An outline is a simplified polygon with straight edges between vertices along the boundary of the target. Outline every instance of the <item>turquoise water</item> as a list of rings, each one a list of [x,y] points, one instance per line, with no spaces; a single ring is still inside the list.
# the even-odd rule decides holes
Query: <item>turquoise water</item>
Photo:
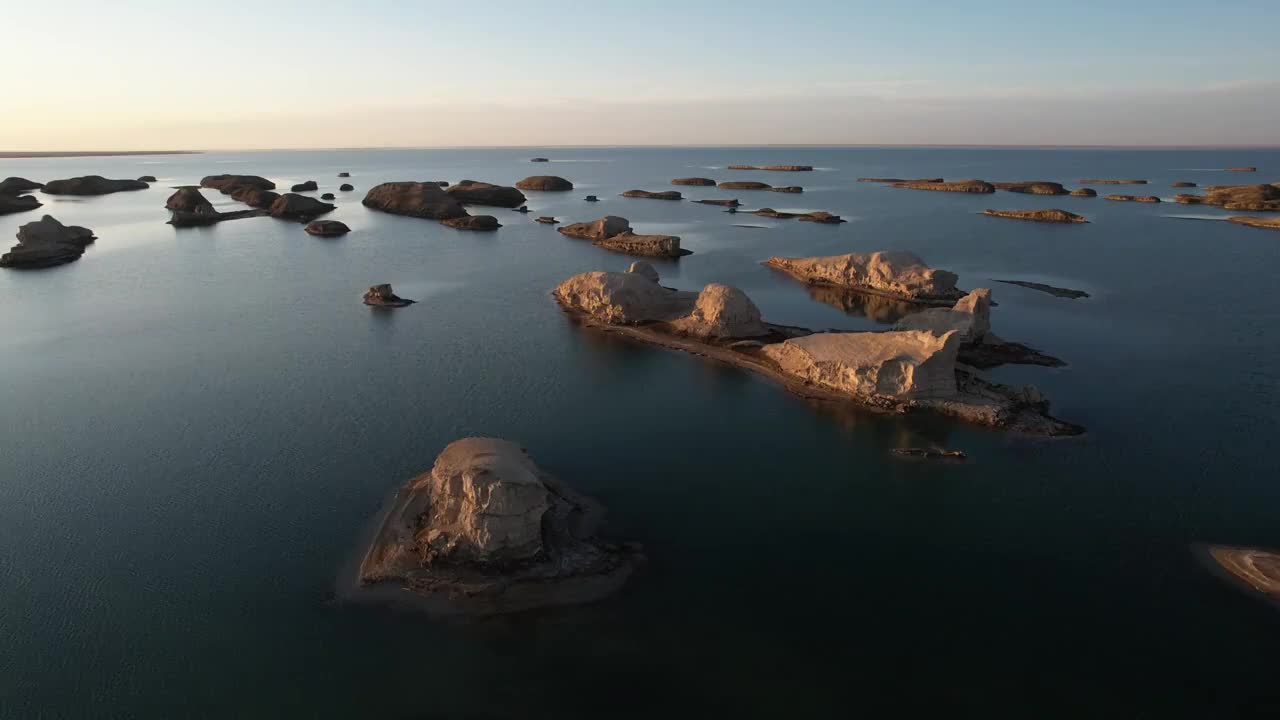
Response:
[[[1280,547],[1280,484],[1271,445],[1280,433],[1280,234],[1222,223],[1173,221],[1189,208],[1087,199],[915,192],[853,182],[859,175],[1074,181],[1088,177],[1147,177],[1152,185],[1115,190],[1173,198],[1175,179],[1208,184],[1280,180],[1280,152],[821,148],[555,149],[220,153],[184,156],[0,160],[0,177],[158,176],[151,190],[92,198],[43,197],[40,211],[0,217],[0,239],[43,213],[94,229],[100,238],[77,263],[43,271],[0,273],[0,717],[659,717],[696,711],[724,717],[824,717],[948,708],[1001,717],[1266,716],[1280,711],[1274,668],[1280,613],[1209,574],[1188,548],[1199,541]],[[1068,368],[999,368],[996,379],[1035,383],[1053,399],[1055,415],[1090,428],[1079,440],[1035,441],[930,418],[887,418],[807,402],[745,372],[574,328],[548,295],[560,279],[590,269],[623,269],[632,261],[532,222],[544,213],[571,222],[617,213],[642,232],[679,234],[693,256],[656,264],[666,285],[690,290],[716,280],[743,288],[772,322],[855,330],[885,325],[814,300],[803,285],[758,265],[767,257],[905,248],[960,274],[961,286],[994,288],[994,332],[1068,360]],[[388,490],[426,469],[448,441],[475,433],[521,441],[540,465],[609,506],[611,534],[645,543],[652,563],[620,597],[588,608],[466,623],[328,602],[337,573]],[[263,217],[180,231],[165,225],[167,188],[221,172],[265,174],[281,186],[316,178],[323,192],[354,183],[331,217],[354,229],[341,240],[311,239],[296,225]],[[530,194],[528,216],[493,208],[503,229],[483,235],[368,211],[358,201],[378,181],[466,178],[506,183],[550,172],[577,184],[570,194]],[[739,197],[747,207],[834,211],[851,221],[838,227],[726,214],[711,206],[617,197],[624,189],[670,190],[669,179],[694,175],[806,186],[802,196],[681,187],[687,198]],[[985,208],[1058,207],[1088,216],[1091,225],[1058,227],[980,217]],[[888,457],[890,447],[932,443],[967,450],[967,465],[906,464]],[[388,314],[361,305],[361,291],[381,281],[420,304]],[[1025,279],[1089,291],[1091,299],[1068,301],[991,280]],[[726,172],[730,163],[812,163],[812,174]],[[1258,165],[1249,177],[1206,169]]]

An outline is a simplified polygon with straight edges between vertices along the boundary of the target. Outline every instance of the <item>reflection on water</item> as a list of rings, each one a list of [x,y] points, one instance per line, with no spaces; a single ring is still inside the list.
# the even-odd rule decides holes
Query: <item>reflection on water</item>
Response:
[[[809,285],[810,296],[815,300],[837,308],[851,315],[862,316],[879,323],[892,324],[908,315],[925,309],[923,306],[886,297],[858,292],[837,287]]]

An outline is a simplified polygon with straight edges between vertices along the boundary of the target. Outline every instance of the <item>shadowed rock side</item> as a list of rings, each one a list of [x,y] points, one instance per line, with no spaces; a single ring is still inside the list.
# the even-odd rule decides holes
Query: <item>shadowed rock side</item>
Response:
[[[321,195],[321,200],[329,201],[335,199],[334,193],[327,192]]]
[[[515,187],[521,190],[548,192],[560,192],[571,191],[574,187],[572,183],[566,179],[558,176],[530,176],[516,183]]]
[[[806,165],[775,165],[765,166],[743,165],[729,165],[728,170],[759,170],[768,171],[799,172],[812,171],[814,167]]]
[[[1090,188],[1079,188],[1070,192],[1070,196],[1081,197],[1097,197],[1097,191]]]
[[[376,307],[398,308],[407,306],[415,303],[415,301],[399,297],[394,293],[391,284],[378,284],[370,287],[364,294],[362,299],[364,304]]]
[[[1148,180],[1126,180],[1104,179],[1092,179],[1090,180],[1080,180],[1078,184],[1085,185],[1143,185],[1148,184]]]
[[[350,177],[350,173],[345,171],[344,171],[337,173],[337,177],[342,178],[346,178]]]
[[[149,183],[153,183],[157,182],[156,177],[151,175],[144,175],[137,178],[137,181],[142,182]]]
[[[0,215],[3,215],[32,210],[39,208],[42,204],[38,199],[30,195],[14,195],[0,194]]]
[[[621,197],[679,201],[683,199],[682,194],[676,191],[661,191],[629,190],[621,193]]]
[[[693,178],[679,178],[671,180],[671,184],[682,186],[715,186],[717,181],[707,178],[691,177]]]
[[[1001,182],[991,183],[998,189],[1025,194],[1044,195],[1067,195],[1068,191],[1059,183],[1044,181],[1026,181],[1022,182]]]
[[[1267,229],[1280,230],[1280,218],[1276,217],[1266,217],[1237,216],[1228,218],[1229,222],[1258,228]]]
[[[1058,209],[1020,210],[999,210],[987,209],[982,213],[989,216],[1046,223],[1070,224],[1075,223],[1080,224],[1090,222],[1081,215]]]
[[[883,251],[879,252],[798,258],[774,257],[764,262],[765,266],[780,270],[811,285],[825,285],[882,295],[915,302],[932,304],[943,303],[949,305],[965,295],[955,287],[957,276],[949,271],[930,268],[915,254],[904,251]]]
[[[600,247],[622,253],[643,256],[670,257],[679,257],[692,253],[680,247],[680,238],[675,236],[657,235],[639,235],[634,233],[626,219],[616,216],[605,216],[594,221],[573,224],[557,228],[558,232],[570,237],[587,240]]]
[[[893,184],[904,183],[923,183],[936,184],[945,182],[945,178],[928,178],[914,179],[892,178],[864,177],[857,179],[857,182]]]
[[[318,216],[332,211],[337,207],[312,197],[291,193],[286,193],[275,200],[270,207],[269,214],[273,217],[301,222],[309,222]]]
[[[946,182],[906,182],[894,183],[890,187],[920,190],[967,193],[986,194],[995,193],[995,187],[989,183],[979,180],[961,180]]]
[[[996,280],[995,282],[1020,286],[1026,288],[1042,292],[1062,298],[1072,299],[1087,298],[1091,296],[1088,293],[1083,291],[1057,287],[1041,283],[1036,282],[1012,280]]]
[[[496,217],[488,215],[479,215],[477,216],[468,216],[443,220],[442,223],[449,227],[461,230],[474,231],[495,231],[501,227]]]
[[[727,207],[735,208],[741,205],[737,199],[703,199],[701,200],[694,200],[695,203]]]
[[[501,186],[483,182],[468,180],[462,180],[445,191],[463,205],[467,204],[509,208],[515,208],[525,203],[526,199],[523,193],[514,187]]]
[[[309,180],[302,183],[296,184],[291,187],[291,192],[305,192],[318,190],[318,184],[313,180]]]
[[[354,191],[354,186],[348,183],[344,183],[339,186],[339,191],[343,192],[347,192]]]
[[[729,181],[719,183],[718,186],[721,189],[744,190],[769,190],[772,186],[762,182],[750,181]]]
[[[233,199],[246,204],[254,208],[269,210],[272,206],[282,195],[273,191],[251,186],[239,186],[231,189],[228,194]]]
[[[179,186],[175,191],[166,201],[165,208],[172,211],[202,214],[215,214],[216,212],[211,202],[203,196],[198,187],[194,186]]]
[[[1280,602],[1280,553],[1257,548],[1214,545],[1207,548],[1207,555],[1234,579],[1250,590],[1260,593],[1273,601]]]
[[[1115,195],[1114,195],[1107,195],[1104,199],[1112,201],[1150,203],[1161,203],[1160,197],[1152,196]]]
[[[20,177],[8,177],[0,182],[0,195],[17,195],[28,192],[41,189],[43,184]]]
[[[311,221],[304,229],[307,234],[318,237],[335,237],[344,235],[350,232],[350,228],[340,221],[328,220]]]
[[[95,196],[124,191],[143,190],[150,188],[147,183],[129,179],[109,179],[95,175],[91,175],[61,180],[55,180],[45,183],[42,192],[53,195]]]
[[[495,614],[593,602],[617,591],[644,559],[637,545],[607,543],[595,538],[604,508],[540,469],[520,446],[494,438],[466,438],[447,445],[429,472],[407,482],[396,494],[359,566],[358,581],[364,588],[385,584],[414,593],[425,609],[443,613]]]
[[[981,424],[1046,435],[1065,435],[1082,433],[1082,428],[1049,417],[1044,397],[1030,386],[1004,386],[987,381],[978,371],[958,365],[957,358],[963,343],[961,331],[951,330],[941,334],[926,330],[848,333],[822,333],[765,323],[748,297],[733,288],[713,283],[696,294],[665,288],[638,273],[589,272],[566,279],[552,293],[558,302],[581,323],[648,343],[705,356],[771,377],[802,396],[828,400],[851,401],[880,412],[931,410]]]
[[[379,184],[369,190],[362,202],[364,206],[388,213],[435,220],[442,220],[466,216],[467,212],[455,197],[447,193],[436,183],[412,182],[392,182]]]
[[[762,208],[751,213],[759,216],[777,219],[797,219],[803,222],[811,222],[821,224],[838,224],[848,222],[837,215],[822,211],[818,211],[806,213],[797,213],[777,211],[771,208]]]
[[[895,325],[894,330],[917,330],[940,334],[956,332],[960,338],[959,360],[964,364],[981,369],[987,369],[1006,364],[1019,364],[1058,367],[1065,365],[1063,361],[1022,344],[1006,342],[990,332],[991,290],[981,287],[958,300],[952,308],[932,308],[905,317]]]
[[[86,246],[96,239],[92,230],[78,226],[65,226],[50,215],[44,215],[41,220],[21,225],[17,233],[18,244],[14,245],[9,252],[0,256],[0,267],[21,268],[43,268],[68,263],[78,259],[83,255]]]

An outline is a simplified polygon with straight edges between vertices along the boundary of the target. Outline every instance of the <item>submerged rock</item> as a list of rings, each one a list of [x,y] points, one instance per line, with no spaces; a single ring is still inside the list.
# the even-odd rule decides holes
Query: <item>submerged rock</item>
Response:
[[[1092,185],[1096,184],[1103,185],[1126,185],[1130,184],[1139,185],[1149,184],[1147,180],[1126,180],[1104,179],[1093,179],[1091,180],[1080,180],[1078,184],[1085,185]]]
[[[335,237],[344,235],[350,232],[350,228],[340,221],[328,220],[311,221],[303,230],[310,235],[320,237]]]
[[[274,190],[276,187],[275,183],[260,176],[223,174],[203,177],[200,183],[201,187],[216,189],[226,194],[230,194],[237,188],[255,188],[261,190]]]
[[[621,196],[631,198],[657,199],[660,200],[682,200],[682,194],[676,191],[662,191],[656,192],[640,190],[629,190],[621,193]]]
[[[318,184],[313,180],[309,180],[302,183],[296,184],[291,187],[291,192],[301,192],[314,191],[318,190]]]
[[[109,179],[95,175],[91,175],[60,180],[56,180],[45,183],[42,192],[55,195],[67,195],[88,196],[101,195],[124,191],[143,190],[150,188],[147,183],[128,179]]]
[[[1062,298],[1072,299],[1087,298],[1091,296],[1088,293],[1083,291],[1057,287],[1041,283],[1036,282],[1012,280],[996,280],[996,282],[1020,286],[1026,288],[1035,290],[1049,294]]]
[[[874,293],[915,301],[952,303],[963,295],[955,286],[958,277],[952,272],[930,268],[915,254],[903,251],[882,251],[870,253],[853,253],[844,255],[797,258],[774,257],[762,264],[787,273],[810,284],[821,284]]]
[[[358,581],[364,587],[389,582],[420,597],[428,609],[463,614],[494,614],[596,601],[618,590],[644,558],[634,544],[605,543],[595,538],[604,511],[598,503],[577,493],[538,467],[521,447],[507,441],[490,438],[467,438],[451,443],[438,457],[430,472],[408,481],[397,493],[359,567]]]
[[[995,186],[982,180],[973,179],[947,182],[928,182],[912,181],[893,183],[891,187],[920,190],[987,194],[995,192]]]
[[[1276,217],[1268,217],[1237,216],[1228,218],[1228,222],[1259,228],[1268,229],[1280,230],[1280,218]]]
[[[0,256],[0,267],[23,268],[43,268],[68,263],[81,258],[87,245],[96,239],[92,230],[78,226],[65,226],[50,215],[45,215],[40,220],[21,225],[17,233],[18,244],[14,245],[9,252]]]
[[[441,220],[466,216],[466,211],[455,197],[442,190],[438,184],[419,182],[392,182],[380,184],[369,190],[362,203],[367,207],[389,213],[429,219]]]
[[[316,217],[334,210],[336,206],[311,197],[288,192],[276,199],[272,204],[269,211],[272,217],[303,222],[309,222]]]
[[[16,195],[0,194],[0,215],[10,214],[20,212],[33,210],[42,206],[38,199],[30,195]]]
[[[1081,224],[1090,222],[1085,218],[1077,214],[1058,209],[1022,210],[1000,210],[986,209],[983,214],[990,216],[1046,223],[1071,224],[1069,223]]]
[[[717,187],[721,189],[748,190],[768,190],[772,187],[764,182],[746,181],[730,181],[719,183]]]
[[[704,199],[702,200],[694,200],[695,203],[719,206],[735,208],[741,205],[737,199]]]
[[[525,203],[526,197],[516,187],[501,186],[488,183],[469,180],[463,180],[447,189],[447,193],[455,198],[459,203],[509,208],[515,208]]]
[[[1252,592],[1256,592],[1274,601],[1280,602],[1280,552],[1270,551],[1258,548],[1215,545],[1207,548],[1208,556],[1230,575],[1231,579],[1239,582],[1242,587]]]
[[[500,228],[501,226],[496,217],[489,215],[479,215],[445,219],[441,222],[446,226],[461,230],[476,231],[494,231]]]
[[[8,177],[0,182],[0,195],[17,195],[28,192],[41,189],[43,184],[20,177]]]
[[[709,178],[692,177],[690,178],[679,178],[671,180],[671,184],[683,186],[716,186],[716,181]]]
[[[403,307],[414,303],[415,301],[402,298],[394,293],[390,284],[378,284],[370,287],[363,295],[363,304],[379,307],[390,307],[394,308]]]
[[[857,182],[880,183],[892,184],[901,183],[940,183],[944,182],[944,178],[930,178],[914,179],[892,178],[868,177],[857,178]]]
[[[522,190],[549,192],[560,192],[573,190],[573,184],[566,179],[558,176],[530,176],[516,183],[515,187]]]
[[[996,188],[1017,193],[1041,195],[1067,195],[1068,191],[1059,183],[1044,181],[1025,181],[1021,182],[1000,182],[992,183]]]

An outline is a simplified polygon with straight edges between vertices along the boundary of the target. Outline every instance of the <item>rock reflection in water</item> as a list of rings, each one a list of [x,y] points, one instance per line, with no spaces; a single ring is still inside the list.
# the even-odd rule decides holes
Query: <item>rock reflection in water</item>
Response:
[[[812,299],[837,308],[851,315],[862,316],[879,323],[892,324],[906,316],[924,309],[924,306],[887,297],[830,286],[812,285],[808,288]]]

